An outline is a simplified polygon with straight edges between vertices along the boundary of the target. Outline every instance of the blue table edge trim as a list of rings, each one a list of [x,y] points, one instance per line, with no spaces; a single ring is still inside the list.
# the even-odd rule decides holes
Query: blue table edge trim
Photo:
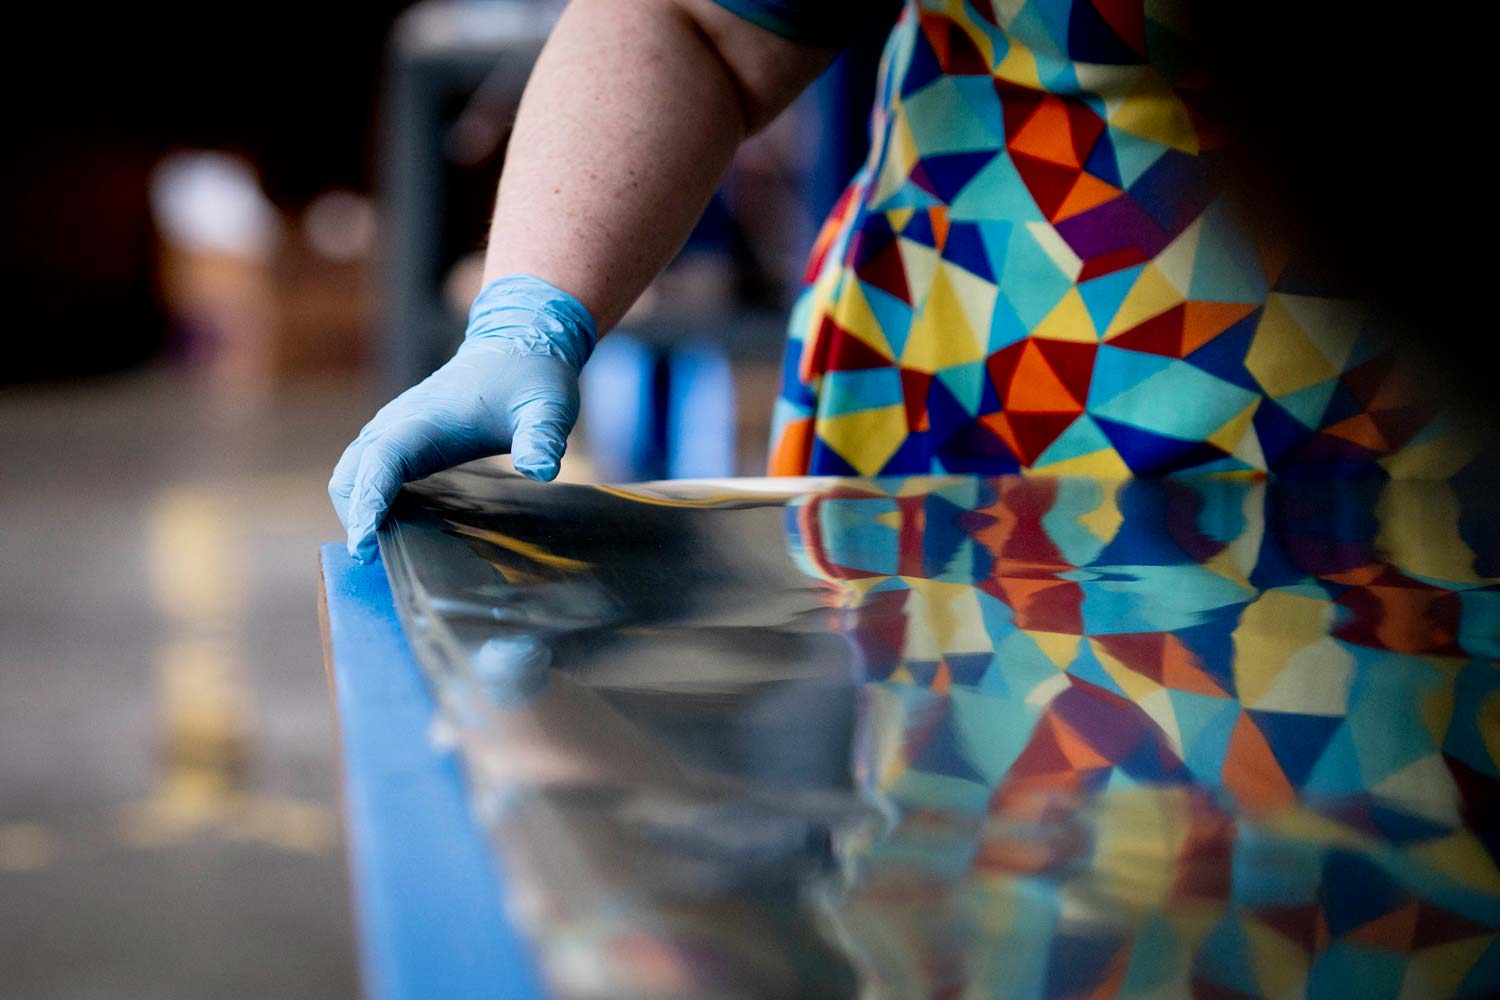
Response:
[[[472,816],[461,762],[455,753],[436,747],[430,735],[435,709],[431,693],[403,633],[383,565],[355,563],[340,543],[321,547],[322,590],[320,604],[326,667],[334,701],[343,779],[343,807],[364,995],[377,999],[493,997],[538,1000],[544,996],[532,952],[503,910],[504,882],[483,829]]]

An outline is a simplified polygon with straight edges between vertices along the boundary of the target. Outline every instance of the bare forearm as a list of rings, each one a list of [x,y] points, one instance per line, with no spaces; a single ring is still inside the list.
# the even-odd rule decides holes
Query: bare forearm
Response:
[[[591,311],[601,332],[613,326],[679,248],[706,205],[741,141],[791,98],[827,60],[822,54],[790,45],[693,3],[664,0],[575,0],[564,13],[537,64],[520,107],[499,191],[486,260],[486,280],[518,271],[542,278],[575,295]]]

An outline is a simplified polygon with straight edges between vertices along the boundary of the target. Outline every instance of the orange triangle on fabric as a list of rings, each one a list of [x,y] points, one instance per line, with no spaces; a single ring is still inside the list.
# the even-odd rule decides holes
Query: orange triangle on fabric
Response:
[[[1412,901],[1343,935],[1341,940],[1365,945],[1384,950],[1404,953],[1411,950],[1418,921],[1419,903]]]
[[[1036,345],[1028,341],[1024,348],[1002,404],[1009,410],[1033,412],[1079,412],[1083,405],[1068,388]]]
[[[1223,697],[1227,697],[1228,693],[1196,664],[1196,655],[1173,634],[1166,632],[1162,650],[1161,683],[1172,689],[1186,692]]]
[[[1185,357],[1260,307],[1255,304],[1187,301],[1184,306],[1182,342],[1182,352]]]
[[[807,474],[811,464],[810,460],[814,434],[814,421],[811,417],[791,421],[783,428],[772,453],[768,471],[771,476],[798,476]]]
[[[1082,169],[1072,141],[1071,128],[1066,106],[1060,98],[1049,95],[1044,99],[1022,127],[1009,139],[1007,145],[1012,149],[1055,164]]]
[[[1288,245],[1282,241],[1268,239],[1263,241],[1260,249],[1263,269],[1265,273],[1268,288],[1274,289],[1279,278],[1289,262],[1290,252]]]
[[[1322,429],[1322,432],[1354,443],[1373,451],[1381,452],[1389,450],[1389,444],[1381,433],[1379,428],[1369,414],[1363,413]]]
[[[1101,205],[1122,194],[1120,189],[1101,180],[1086,172],[1079,174],[1075,185],[1054,212],[1051,221],[1059,222]]]
[[[946,206],[939,205],[929,209],[929,217],[934,235],[936,249],[941,252],[945,248],[950,226],[950,221]]]
[[[951,670],[945,660],[940,660],[929,689],[935,694],[944,695],[948,694],[951,688],[952,682]]]
[[[1265,738],[1249,715],[1242,713],[1232,732],[1222,770],[1223,783],[1247,809],[1271,811],[1295,807],[1297,796]]]

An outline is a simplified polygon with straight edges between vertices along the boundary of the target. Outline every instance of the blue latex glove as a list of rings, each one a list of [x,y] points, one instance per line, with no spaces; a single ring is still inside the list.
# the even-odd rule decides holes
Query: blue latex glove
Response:
[[[576,298],[548,283],[528,275],[511,275],[489,282],[474,301],[463,345],[442,368],[383,407],[342,454],[327,488],[348,537],[348,551],[363,563],[377,557],[375,533],[402,484],[477,458],[510,451],[517,471],[537,481],[552,481],[579,410],[578,373],[598,340],[594,320]]]

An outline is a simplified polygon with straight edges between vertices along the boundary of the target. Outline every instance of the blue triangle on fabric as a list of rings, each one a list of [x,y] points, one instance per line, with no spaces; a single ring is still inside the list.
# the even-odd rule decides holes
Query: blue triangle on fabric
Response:
[[[861,289],[894,356],[899,358],[904,349],[910,330],[913,314],[912,307],[897,296],[861,280]]]
[[[1258,383],[1245,367],[1245,359],[1260,318],[1261,309],[1256,309],[1196,350],[1186,356],[1185,360],[1204,371],[1236,386],[1258,392],[1262,391]]]
[[[1158,355],[1124,349],[1105,343],[1098,350],[1089,386],[1088,405],[1091,410],[1138,386],[1149,378],[1169,368],[1175,359]]]
[[[987,354],[992,354],[1029,336],[1030,330],[1018,314],[1014,306],[1004,292],[999,292],[997,296],[992,312],[986,347]],[[987,409],[979,412],[992,412]]]
[[[975,361],[938,370],[935,375],[952,394],[955,400],[969,412],[975,415],[982,415],[986,411],[981,409],[985,385],[989,383],[987,370],[983,362]]]
[[[827,475],[853,477],[859,477],[860,473],[841,456],[823,442],[821,438],[815,437],[809,462],[808,475]]]
[[[913,764],[914,768],[926,773],[980,782],[984,781],[983,777],[966,758],[953,722],[951,715],[941,722]]]
[[[1330,935],[1339,937],[1398,908],[1408,900],[1407,893],[1377,864],[1348,850],[1334,850],[1326,857],[1323,869],[1323,890],[1321,895]]]
[[[909,433],[879,471],[879,476],[893,476],[926,475],[932,470],[931,448],[927,432],[916,431]]]
[[[1143,269],[1145,264],[1138,264],[1095,278],[1079,282],[1078,289],[1096,329],[1101,331],[1107,329]]]
[[[942,442],[972,422],[973,416],[939,378],[934,378],[929,385],[927,400],[928,419],[931,436],[934,442]]]
[[[1197,214],[1194,210],[1201,208],[1202,168],[1197,159],[1174,149],[1167,149],[1155,162],[1128,187],[1128,195],[1149,214],[1163,229],[1174,230],[1184,214]],[[1194,200],[1201,201],[1197,206],[1192,204]]]
[[[781,396],[798,407],[809,408],[814,407],[817,402],[817,395],[811,388],[802,382],[800,377],[801,351],[802,344],[788,342],[787,349],[783,354],[781,381]]]
[[[987,165],[997,156],[997,150],[980,150],[931,156],[923,160],[921,165],[931,186],[932,192],[945,202],[952,202],[961,190]]]
[[[928,84],[944,76],[941,65],[924,32],[914,29],[913,51],[904,77],[901,83],[901,98],[908,97]]]
[[[1294,787],[1300,787],[1307,778],[1328,744],[1334,732],[1343,722],[1343,717],[1248,709],[1247,714],[1260,731],[1286,776]]]
[[[1065,6],[1071,10],[1066,38],[1068,54],[1073,61],[1113,65],[1143,64],[1146,58],[1128,45],[1113,29],[1094,6],[1086,0],[1078,0]]]
[[[977,223],[957,221],[950,224],[947,240],[942,255],[944,259],[953,263],[989,282],[995,282],[995,274],[990,265]]]
[[[964,653],[950,653],[943,656],[949,666],[953,683],[969,686],[977,686],[994,659],[993,653],[988,651]]]
[[[936,236],[932,226],[930,213],[923,211],[915,211],[900,235],[921,245],[935,249],[937,244]]]
[[[1108,129],[1103,129],[1084,163],[1084,170],[1095,177],[1117,187],[1123,187],[1122,180]],[[1100,117],[1104,119],[1105,115],[1101,112]]]
[[[1112,445],[1134,474],[1142,476],[1155,476],[1180,471],[1225,457],[1226,452],[1205,442],[1185,440],[1158,434],[1134,426],[1091,414],[1095,422],[1109,439]]]
[[[1274,469],[1280,461],[1288,455],[1309,436],[1310,432],[1294,417],[1282,408],[1272,398],[1266,398],[1259,404],[1251,420],[1269,469]]]

